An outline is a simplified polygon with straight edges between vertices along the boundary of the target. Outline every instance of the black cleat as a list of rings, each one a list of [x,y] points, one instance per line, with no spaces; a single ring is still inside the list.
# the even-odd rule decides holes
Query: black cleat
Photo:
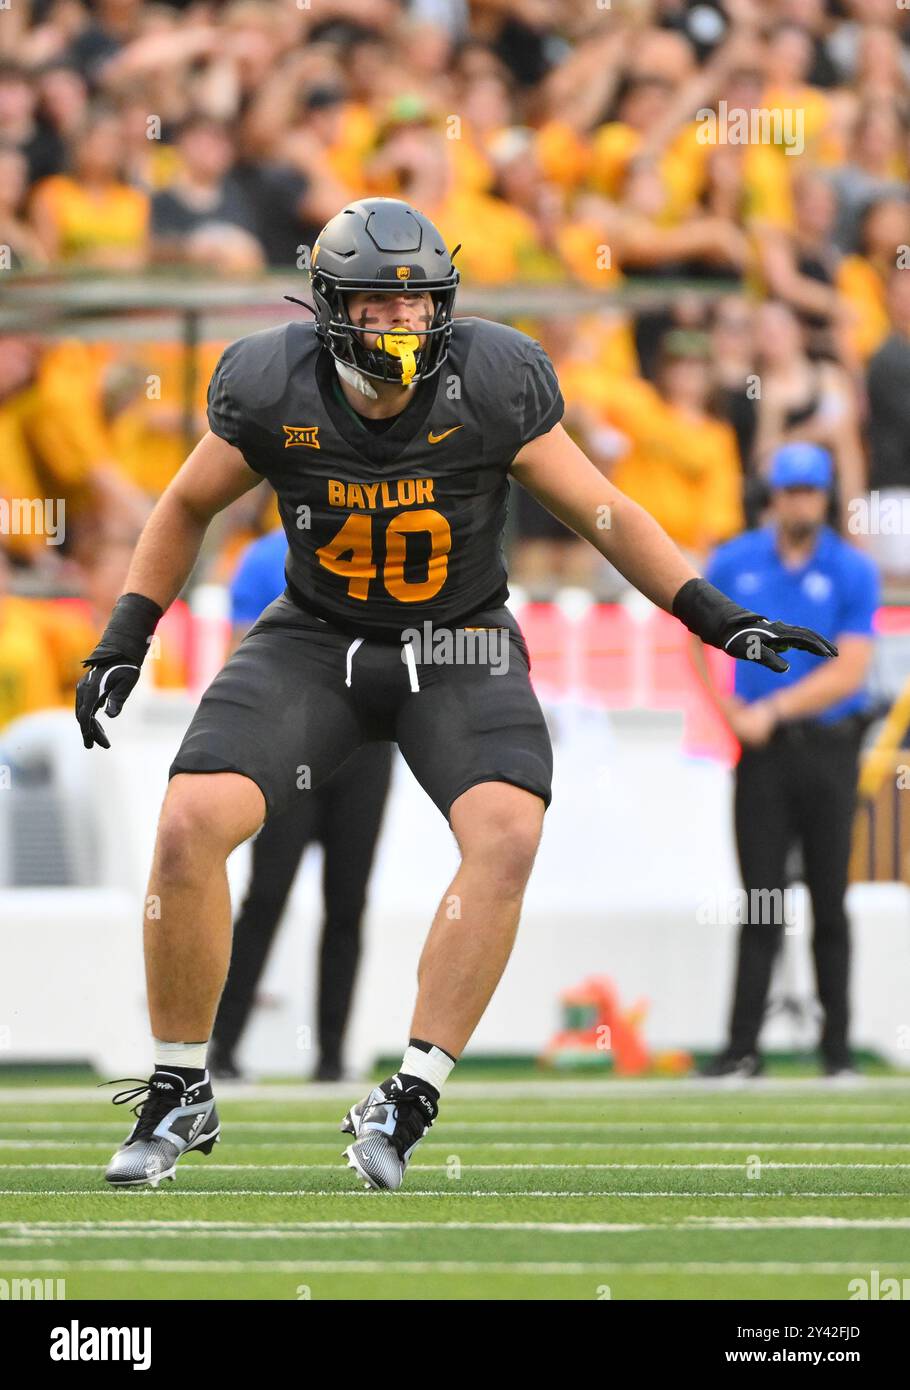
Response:
[[[699,1069],[698,1076],[709,1078],[751,1079],[758,1077],[764,1072],[764,1065],[761,1057],[756,1053],[738,1054],[727,1051],[707,1062]]]
[[[844,1083],[852,1083],[860,1081],[862,1077],[861,1073],[855,1069],[851,1062],[828,1062],[823,1063],[822,1075],[828,1080]]]
[[[177,1160],[192,1149],[209,1155],[220,1134],[220,1126],[207,1071],[201,1081],[188,1086],[179,1075],[159,1068],[147,1082],[138,1081],[135,1089],[118,1093],[112,1098],[114,1104],[125,1104],[146,1094],[144,1099],[133,1108],[138,1118],[133,1130],[109,1163],[105,1176],[108,1182],[115,1185],[135,1185],[148,1184],[155,1188],[164,1179],[174,1179]]]
[[[373,1089],[365,1099],[351,1108],[340,1126],[342,1132],[353,1134],[356,1140],[344,1151],[349,1166],[359,1174],[366,1186],[382,1190],[395,1190],[401,1186],[412,1151],[428,1131],[438,1113],[437,1101],[417,1083],[403,1086],[401,1077],[397,1074]]]

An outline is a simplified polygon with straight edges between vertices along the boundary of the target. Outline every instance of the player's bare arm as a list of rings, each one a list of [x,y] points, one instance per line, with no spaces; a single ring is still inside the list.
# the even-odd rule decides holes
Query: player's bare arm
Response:
[[[656,604],[669,611],[681,586],[699,575],[651,515],[607,480],[571,437],[560,422],[554,428],[525,445],[516,456],[511,470],[516,480],[571,529],[598,549],[630,582]]]
[[[215,515],[261,482],[260,476],[247,465],[240,450],[208,430],[161,496],[140,535],[123,590],[103,639],[84,663],[89,669],[77,687],[76,710],[86,748],[111,746],[95,715],[103,707],[107,715],[115,717],[138,679],[140,667],[156,624],[186,583],[196,561],[207,527]]]
[[[652,516],[608,481],[567,433],[560,423],[531,441],[518,452],[511,466],[512,475],[558,518],[599,550],[630,582],[657,605],[674,614],[699,637],[735,657],[757,661],[775,671],[784,672],[789,666],[778,654],[792,647],[830,658],[838,653],[833,645],[811,630],[768,619],[734,604],[698,574]]]
[[[182,589],[196,561],[207,528],[214,516],[260,483],[262,478],[248,466],[239,450],[212,432],[207,430],[159,499],[139,539],[124,587],[124,593],[140,593],[153,600],[165,611]]]

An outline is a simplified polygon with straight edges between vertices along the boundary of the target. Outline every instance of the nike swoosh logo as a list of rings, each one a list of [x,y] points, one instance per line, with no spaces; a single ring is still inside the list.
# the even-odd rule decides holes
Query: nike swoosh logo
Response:
[[[460,425],[452,428],[440,434],[434,434],[433,432],[429,432],[427,437],[429,444],[434,444],[439,442],[455,431],[463,427]]]

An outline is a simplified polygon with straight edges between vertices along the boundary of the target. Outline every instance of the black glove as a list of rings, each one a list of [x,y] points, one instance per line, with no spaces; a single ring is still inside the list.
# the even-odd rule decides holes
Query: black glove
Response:
[[[148,643],[163,613],[159,605],[144,595],[128,593],[119,598],[100,642],[91,655],[81,663],[89,669],[76,686],[75,701],[76,716],[82,732],[84,745],[88,750],[95,744],[109,749],[110,743],[96,715],[103,704],[105,714],[114,717],[119,714],[126,699],[138,681],[142,662],[148,650]]]
[[[789,664],[776,653],[794,648],[827,658],[838,656],[837,648],[826,639],[810,629],[768,620],[759,614],[741,608],[703,578],[688,580],[678,592],[673,602],[672,611],[689,629],[708,644],[723,650],[735,658],[753,660],[771,670],[781,673],[789,670]]]

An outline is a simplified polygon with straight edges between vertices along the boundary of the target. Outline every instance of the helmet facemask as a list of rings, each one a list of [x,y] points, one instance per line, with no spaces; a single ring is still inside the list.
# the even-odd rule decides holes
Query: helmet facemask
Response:
[[[445,358],[452,329],[452,312],[456,287],[450,281],[439,286],[411,280],[409,289],[429,292],[433,303],[433,314],[429,324],[413,332],[403,328],[384,329],[352,323],[346,301],[349,294],[361,291],[396,293],[387,282],[346,281],[318,274],[313,277],[313,293],[318,309],[322,310],[319,336],[336,361],[344,363],[371,380],[401,385],[412,385],[435,374]],[[361,337],[366,332],[379,334],[376,345],[368,349]]]

